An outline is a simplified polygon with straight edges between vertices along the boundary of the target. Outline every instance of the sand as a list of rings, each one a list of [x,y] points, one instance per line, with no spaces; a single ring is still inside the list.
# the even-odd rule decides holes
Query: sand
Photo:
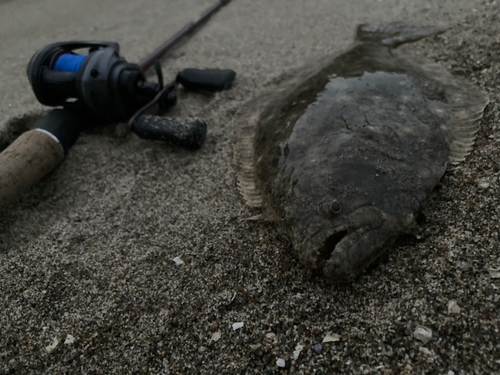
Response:
[[[166,78],[185,68],[232,68],[239,74],[232,90],[211,96],[181,92],[178,105],[168,116],[203,117],[210,126],[206,144],[196,152],[142,140],[119,125],[84,132],[61,165],[0,216],[0,374],[272,374],[280,371],[301,374],[353,373],[358,374],[479,374],[500,372],[499,274],[492,270],[500,268],[499,250],[500,90],[500,4],[494,1],[326,0],[234,0],[185,44],[175,50],[162,63]],[[231,133],[238,110],[250,99],[297,68],[350,45],[357,23],[395,20],[451,26],[445,34],[402,47],[407,54],[434,60],[484,90],[490,97],[473,152],[464,164],[449,169],[424,206],[417,230],[402,239],[354,283],[342,286],[328,285],[296,261],[286,238],[270,223],[247,221],[255,212],[245,206],[237,190]],[[31,92],[24,72],[35,50],[55,41],[85,39],[118,41],[127,60],[135,62],[213,3],[208,0],[136,1],[17,0],[0,2],[0,143],[3,147],[44,113]],[[426,344],[413,335],[419,325],[432,331],[432,337]],[[322,342],[329,332],[336,341]],[[234,322],[244,325],[234,331]]]

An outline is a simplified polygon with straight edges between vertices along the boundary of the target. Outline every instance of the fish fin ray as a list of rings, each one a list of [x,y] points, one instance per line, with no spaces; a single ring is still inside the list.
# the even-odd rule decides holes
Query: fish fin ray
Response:
[[[332,60],[332,56],[327,56],[306,69],[298,68],[286,74],[280,82],[245,104],[244,109],[238,114],[233,134],[234,154],[234,161],[237,166],[238,176],[238,187],[240,192],[248,206],[255,208],[261,208],[263,205],[263,198],[259,191],[255,175],[255,139],[257,132],[261,115],[270,102],[274,99],[281,96],[286,96],[287,92],[291,92],[302,82],[308,77],[312,76],[324,67],[328,62]]]
[[[261,208],[263,205],[263,200],[258,188],[255,177],[254,162],[254,144],[260,116],[262,104],[260,98],[251,101],[245,107],[245,111],[238,116],[234,131],[234,158],[238,173],[238,188],[247,205],[254,208]]]
[[[450,152],[448,161],[452,164],[457,164],[463,161],[470,153],[474,144],[480,121],[482,118],[484,110],[489,101],[488,97],[481,91],[470,84],[452,76],[452,74],[439,64],[431,62],[427,62],[421,65],[421,66],[428,76],[438,82],[444,87],[444,91],[447,101],[451,107],[451,116],[446,125],[452,135],[449,143]]]

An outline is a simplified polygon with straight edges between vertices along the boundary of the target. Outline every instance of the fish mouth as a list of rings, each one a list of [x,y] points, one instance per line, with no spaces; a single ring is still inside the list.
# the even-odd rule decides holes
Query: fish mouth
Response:
[[[323,269],[326,264],[331,257],[335,250],[343,242],[345,242],[356,229],[354,226],[343,226],[338,228],[327,230],[320,230],[305,238],[300,242],[294,244],[294,247],[297,251],[301,261],[307,268],[320,270]]]
[[[328,260],[334,251],[336,247],[349,232],[352,232],[352,230],[342,230],[334,233],[325,240],[323,246],[320,247],[318,251],[318,258],[317,262],[322,260],[323,262]]]
[[[317,241],[309,242],[305,249],[308,248],[309,259],[311,263],[312,268],[322,273],[325,278],[330,282],[334,284],[341,284],[349,282],[353,280],[366,269],[368,265],[374,261],[400,233],[392,227],[386,227],[372,228],[363,227],[359,228],[351,228],[335,231],[325,238],[317,238]]]
[[[331,257],[336,248],[343,239],[350,234],[354,232],[354,228],[347,228],[340,230],[336,231],[325,239],[322,245],[318,249],[316,253],[315,268],[322,269],[326,263]]]
[[[321,232],[304,243],[302,247],[299,251],[299,255],[303,264],[308,267],[322,274],[330,283],[337,284],[342,284],[350,282],[366,268],[376,257],[380,250],[386,242],[377,230],[371,230],[364,227],[359,228],[351,227],[334,230],[329,233]]]
[[[321,272],[326,279],[335,284],[350,282],[368,266],[381,252],[389,239],[393,237],[397,230],[390,225],[386,225],[386,219],[378,208],[371,206],[365,206],[350,214],[347,218],[347,223],[331,228],[321,227],[309,236],[304,236],[303,240],[295,242],[294,246],[301,262],[307,267]]]

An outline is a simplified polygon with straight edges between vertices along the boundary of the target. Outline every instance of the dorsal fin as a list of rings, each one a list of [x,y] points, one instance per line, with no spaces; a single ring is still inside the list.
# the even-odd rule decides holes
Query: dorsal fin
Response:
[[[448,103],[451,107],[451,116],[446,125],[449,130],[451,135],[449,161],[452,164],[457,164],[465,159],[470,152],[475,141],[477,130],[485,108],[489,101],[488,97],[482,92],[472,85],[453,76],[443,67],[436,63],[426,62],[421,65],[421,67],[429,77],[439,82],[444,87],[444,94]]]
[[[362,24],[358,26],[356,36],[356,41],[361,42],[369,42],[383,45],[395,48],[400,45],[406,43],[417,41],[423,38],[444,32],[447,28],[431,26],[415,26],[406,24],[403,22],[391,22],[393,23],[370,24]]]
[[[333,58],[331,55],[321,59],[310,67],[305,69],[301,68],[296,69],[289,73],[284,80],[245,104],[242,110],[238,115],[234,131],[234,157],[238,172],[238,187],[248,206],[255,208],[263,208],[263,199],[256,180],[254,167],[255,159],[255,139],[258,129],[261,114],[275,98],[293,91],[299,83],[304,81],[308,77],[314,74]]]
[[[256,182],[254,166],[255,137],[257,133],[261,114],[273,98],[282,94],[285,89],[280,85],[255,98],[245,105],[243,111],[239,115],[235,125],[234,134],[234,156],[238,171],[238,187],[247,204],[251,207],[260,209],[263,205],[263,200]]]
[[[256,184],[254,169],[254,140],[258,125],[260,114],[258,107],[259,100],[255,99],[246,108],[245,113],[240,116],[237,121],[234,134],[235,138],[234,155],[238,170],[238,187],[246,203],[251,207],[258,208],[262,207],[263,200]]]

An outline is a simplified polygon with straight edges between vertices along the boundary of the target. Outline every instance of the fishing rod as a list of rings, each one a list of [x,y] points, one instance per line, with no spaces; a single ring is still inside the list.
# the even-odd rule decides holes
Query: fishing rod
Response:
[[[197,21],[188,23],[188,24],[157,48],[151,53],[139,62],[138,66],[139,65],[144,72],[151,67],[155,62],[163,56],[183,38],[187,34],[195,31],[199,27],[205,23],[211,16],[217,12],[224,6],[228,4],[232,0],[222,0],[216,4],[207,9],[200,17]]]
[[[177,74],[176,79],[165,86],[159,59],[189,34],[195,31],[231,0],[221,0],[204,12],[197,21],[188,24],[136,64],[130,63],[120,56],[120,46],[114,42],[95,42],[85,41],[54,43],[39,50],[31,59],[27,68],[27,75],[36,98],[43,105],[62,108],[55,109],[36,123],[33,129],[24,133],[0,154],[0,208],[14,201],[17,196],[57,167],[63,160],[69,149],[76,141],[81,131],[89,124],[102,124],[116,122],[128,122],[132,130],[141,138],[164,141],[191,149],[198,149],[205,140],[207,127],[203,121],[196,119],[176,119],[148,114],[152,112],[160,113],[175,105],[177,100],[176,87],[181,84],[185,89],[212,93],[229,88],[234,80],[236,73],[231,70],[214,70],[185,69]],[[156,70],[157,82],[148,82],[144,73],[153,66]],[[86,50],[87,54],[81,54],[81,50]]]

